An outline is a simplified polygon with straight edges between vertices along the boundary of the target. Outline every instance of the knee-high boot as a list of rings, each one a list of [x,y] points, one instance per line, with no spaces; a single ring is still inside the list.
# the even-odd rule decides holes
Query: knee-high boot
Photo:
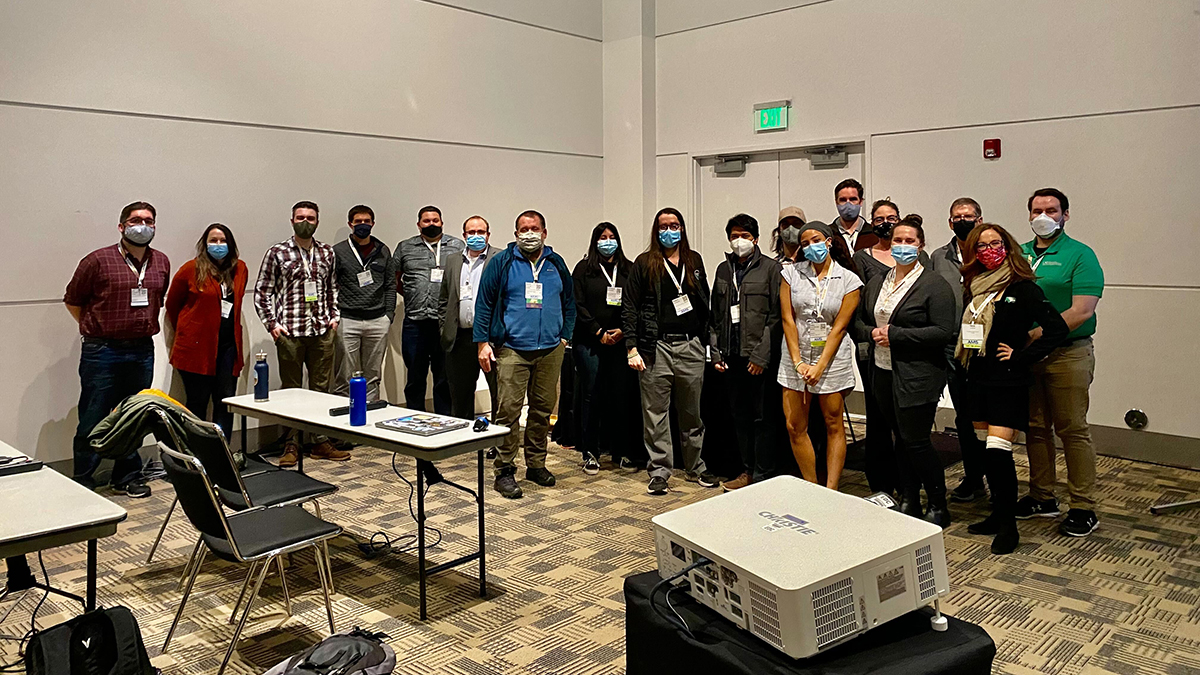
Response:
[[[921,482],[925,488],[928,501],[928,507],[924,519],[943,528],[948,527],[951,522],[951,518],[947,502],[947,493],[944,470],[939,457],[931,448],[928,452],[921,453],[917,458],[917,469]]]

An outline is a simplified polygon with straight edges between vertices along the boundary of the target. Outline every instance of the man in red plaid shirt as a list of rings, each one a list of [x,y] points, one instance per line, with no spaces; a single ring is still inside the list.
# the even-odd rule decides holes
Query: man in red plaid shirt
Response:
[[[280,377],[284,388],[302,387],[304,368],[308,369],[309,389],[328,392],[333,371],[336,329],[340,318],[337,295],[335,254],[332,247],[313,238],[319,222],[318,204],[302,200],[293,206],[291,224],[295,235],[271,247],[265,254],[255,288],[254,303],[257,313],[276,344]],[[343,461],[350,459],[349,453],[336,449],[326,436],[314,436],[310,453],[313,458]],[[300,449],[300,430],[287,429],[284,453],[279,462],[280,467],[294,466],[298,461]]]

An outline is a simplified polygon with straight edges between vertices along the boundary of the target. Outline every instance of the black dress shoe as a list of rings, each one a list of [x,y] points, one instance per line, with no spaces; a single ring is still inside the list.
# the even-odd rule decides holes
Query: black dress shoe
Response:
[[[944,529],[951,524],[951,517],[948,508],[944,505],[938,505],[930,504],[928,509],[924,517],[925,521],[935,524]]]
[[[1019,534],[1014,522],[1001,527],[1000,530],[996,535],[991,545],[991,553],[998,555],[1004,555],[1009,554],[1015,551],[1019,544]]]
[[[922,508],[919,494],[905,494],[901,496],[900,502],[898,507],[898,511],[915,518],[922,518],[924,514]]]

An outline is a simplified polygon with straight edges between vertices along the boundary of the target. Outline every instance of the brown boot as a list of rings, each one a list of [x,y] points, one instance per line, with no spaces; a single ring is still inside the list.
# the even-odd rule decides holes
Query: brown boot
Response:
[[[285,445],[283,453],[279,461],[278,466],[282,468],[288,468],[296,466],[298,462],[299,451],[299,447],[297,443],[293,441],[288,441]]]
[[[345,461],[351,459],[351,453],[336,449],[331,442],[326,440],[313,447],[310,451],[310,456],[315,459],[323,459],[335,461]]]
[[[721,483],[722,490],[726,492],[742,488],[752,483],[752,477],[747,473],[744,472],[735,479]]]

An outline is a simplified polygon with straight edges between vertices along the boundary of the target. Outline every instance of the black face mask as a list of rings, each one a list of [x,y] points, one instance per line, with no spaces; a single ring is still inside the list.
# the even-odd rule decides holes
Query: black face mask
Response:
[[[428,239],[432,239],[441,235],[443,231],[443,227],[439,225],[434,226],[432,225],[420,229],[421,234]]]
[[[973,220],[952,220],[952,226],[956,237],[961,241],[966,241],[970,233],[976,225],[976,221],[972,219]]]

